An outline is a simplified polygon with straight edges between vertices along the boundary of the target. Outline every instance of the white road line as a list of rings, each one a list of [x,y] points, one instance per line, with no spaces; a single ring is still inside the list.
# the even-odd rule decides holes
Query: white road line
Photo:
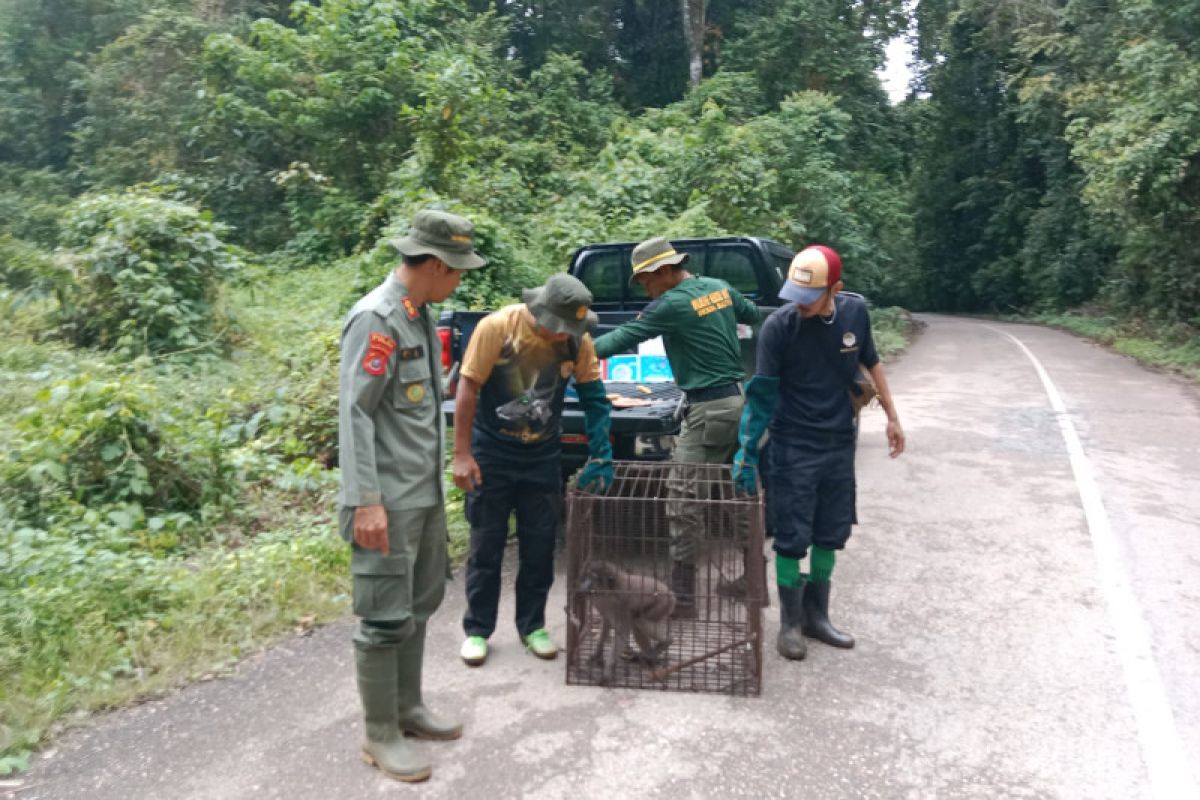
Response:
[[[1093,470],[1059,392],[1039,360],[1019,339],[1005,331],[985,325],[988,329],[1001,334],[1016,344],[1030,360],[1040,378],[1058,422],[1066,447],[1084,511],[1097,564],[1100,582],[1115,632],[1115,647],[1121,665],[1137,724],[1142,753],[1148,768],[1153,796],[1157,798],[1198,798],[1200,794],[1189,766],[1159,670],[1153,656],[1151,635],[1120,559],[1116,541]]]

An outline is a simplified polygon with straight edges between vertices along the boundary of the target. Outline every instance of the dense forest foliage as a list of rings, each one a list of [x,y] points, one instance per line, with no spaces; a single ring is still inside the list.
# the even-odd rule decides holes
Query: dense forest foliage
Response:
[[[350,303],[385,272],[393,256],[379,243],[422,206],[438,205],[471,217],[493,267],[470,274],[454,302],[486,308],[566,267],[570,251],[586,242],[731,233],[766,236],[796,247],[819,240],[842,252],[848,285],[880,307],[1035,314],[1085,307],[1144,322],[1193,348],[1200,320],[1200,0],[312,0],[0,0],[0,719],[0,774],[14,767],[55,718],[144,690],[253,645],[256,631],[305,624],[344,608],[344,552],[329,533],[338,321]],[[887,42],[909,36],[916,58],[909,99],[892,104],[877,79]]]
[[[191,205],[224,227],[223,239],[292,269],[365,253],[416,206],[437,201],[478,218],[503,259],[466,298],[477,304],[563,264],[566,253],[582,242],[663,230],[673,234],[754,233],[796,244],[820,239],[844,251],[856,286],[881,303],[944,311],[1062,309],[1097,300],[1163,321],[1194,325],[1200,312],[1200,107],[1200,4],[1159,0],[1075,1],[847,0],[511,0],[341,0],[319,3],[254,0],[2,0],[0,16],[0,266],[7,286],[57,290],[83,267],[64,265],[92,245],[73,236],[66,218],[90,196],[124,192]],[[890,105],[876,77],[887,41],[906,30],[916,43],[916,73],[909,102]],[[60,313],[75,341],[106,340],[103,332],[81,330]]]

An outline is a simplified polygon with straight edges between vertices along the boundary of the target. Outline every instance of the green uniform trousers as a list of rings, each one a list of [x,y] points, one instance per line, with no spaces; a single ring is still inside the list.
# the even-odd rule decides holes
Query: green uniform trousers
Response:
[[[738,447],[738,431],[745,397],[738,395],[687,405],[681,432],[676,444],[673,460],[680,463],[672,469],[668,484],[667,512],[670,534],[670,549],[673,560],[690,560],[695,557],[697,545],[703,524],[703,509],[690,500],[704,499],[705,489],[699,485],[695,470],[689,469],[688,464],[730,463]]]
[[[364,548],[353,542],[353,507],[341,507],[339,517],[340,533],[352,546],[351,569],[353,580],[353,610],[363,623],[393,623],[382,626],[361,623],[354,639],[360,644],[378,646],[397,642],[379,640],[381,636],[389,640],[394,638],[395,623],[401,623],[405,629],[427,620],[439,606],[444,596],[447,573],[447,529],[444,506],[407,510],[387,510],[388,524],[389,554]]]

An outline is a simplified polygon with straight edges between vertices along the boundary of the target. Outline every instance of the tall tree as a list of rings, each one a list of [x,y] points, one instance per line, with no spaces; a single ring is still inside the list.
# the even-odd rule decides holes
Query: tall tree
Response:
[[[706,23],[706,0],[680,0],[680,10],[683,33],[688,53],[688,64],[689,84],[693,87],[698,86],[702,78],[703,70],[703,57]]]
[[[928,91],[924,153],[913,183],[921,254],[933,301],[945,307],[1069,306],[1100,296],[1128,311],[1177,322],[1200,323],[1200,107],[1193,98],[1200,96],[1200,1],[1132,0],[991,3],[980,0],[923,0],[917,11],[923,87]]]

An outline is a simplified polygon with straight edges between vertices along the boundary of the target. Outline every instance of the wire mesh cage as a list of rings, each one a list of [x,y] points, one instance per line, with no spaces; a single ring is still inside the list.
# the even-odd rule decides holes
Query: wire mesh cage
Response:
[[[615,480],[608,494],[595,495],[573,490],[567,496],[568,604],[567,683],[758,696],[762,686],[762,611],[766,598],[761,497],[735,496],[728,465],[663,462],[615,462]]]

